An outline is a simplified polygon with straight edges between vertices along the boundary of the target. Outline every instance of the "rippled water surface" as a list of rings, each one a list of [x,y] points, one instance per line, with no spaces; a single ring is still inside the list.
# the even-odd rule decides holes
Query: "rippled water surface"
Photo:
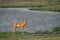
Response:
[[[23,18],[27,18],[27,23],[24,30],[28,32],[35,32],[37,30],[47,30],[51,31],[51,28],[54,26],[59,26],[60,24],[60,12],[55,12],[41,11],[32,11],[25,8],[0,8],[0,32],[4,32],[11,31],[13,27],[13,22],[18,21],[18,22],[23,21]],[[16,31],[21,31],[21,28],[17,28]]]

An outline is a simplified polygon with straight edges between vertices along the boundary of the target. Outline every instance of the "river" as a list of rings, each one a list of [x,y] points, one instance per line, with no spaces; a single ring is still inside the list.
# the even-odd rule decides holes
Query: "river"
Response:
[[[51,31],[51,28],[54,26],[60,26],[60,12],[56,12],[46,11],[37,11],[29,10],[26,8],[0,8],[0,32],[5,32],[12,31],[13,27],[13,22],[17,21],[18,22],[23,21],[23,18],[27,18],[27,23],[24,29],[24,31],[29,32],[34,32],[38,30],[47,30]],[[21,28],[22,27],[18,28],[17,27],[16,31],[22,31]]]

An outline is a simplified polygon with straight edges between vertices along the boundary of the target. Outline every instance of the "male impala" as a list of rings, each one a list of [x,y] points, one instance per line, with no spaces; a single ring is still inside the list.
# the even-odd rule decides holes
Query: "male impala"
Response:
[[[23,18],[25,19],[21,22],[14,22],[13,25],[13,33],[17,27],[21,27],[22,29],[22,34],[24,31],[24,27],[26,24],[26,18]]]

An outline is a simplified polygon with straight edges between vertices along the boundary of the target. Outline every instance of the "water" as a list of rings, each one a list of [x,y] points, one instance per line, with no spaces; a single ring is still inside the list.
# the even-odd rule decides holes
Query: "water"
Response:
[[[18,21],[18,22],[23,21],[23,18],[27,18],[27,23],[25,27],[24,31],[30,32],[34,32],[38,30],[47,30],[51,31],[51,28],[54,26],[60,26],[60,12],[56,12],[42,11],[37,11],[29,10],[26,8],[0,8],[0,32],[5,32],[12,31],[13,27],[13,22]],[[21,28],[22,27],[18,28],[17,27],[16,31],[22,31]]]

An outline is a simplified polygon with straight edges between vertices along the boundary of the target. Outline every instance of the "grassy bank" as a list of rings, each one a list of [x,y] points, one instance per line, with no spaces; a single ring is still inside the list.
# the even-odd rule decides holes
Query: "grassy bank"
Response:
[[[37,36],[36,37],[34,36],[20,36],[22,37],[17,37],[5,38],[0,38],[0,40],[60,40],[60,37],[43,37],[39,36],[41,37]]]
[[[22,36],[22,32],[13,32],[15,33],[11,32],[0,32],[0,38],[6,38],[15,37],[18,36],[16,37]],[[24,31],[24,35],[29,35],[31,33],[25,32]]]
[[[21,32],[14,32],[13,34],[12,32],[2,32],[2,33],[0,33],[0,40],[60,40],[60,35],[51,35],[51,34],[49,35],[47,34],[47,35],[44,34],[44,35],[41,34],[41,35],[40,34],[38,35],[38,34],[35,35],[35,34],[32,34],[25,32],[24,35],[21,34]],[[48,35],[48,36],[47,36]]]
[[[60,26],[54,26],[53,28],[52,26],[52,31],[51,32],[47,30],[40,30],[33,32],[35,33],[24,32],[24,35],[21,34],[23,33],[18,31],[16,32],[0,32],[0,38],[5,38],[14,37],[27,36],[41,36],[45,37],[43,36],[48,37],[52,36],[55,37],[60,37]]]
[[[49,30],[40,31],[42,30],[37,31],[34,33],[24,32],[24,35],[22,35],[22,32],[13,32],[15,33],[11,32],[0,32],[0,40],[60,40],[60,26],[56,27],[58,26],[54,26],[52,29],[52,32],[47,31]]]
[[[51,34],[45,32],[44,34],[44,32],[42,33],[43,32],[37,33],[35,33],[31,34],[33,33],[24,32],[23,36],[22,33],[23,32],[13,32],[15,33],[11,32],[0,32],[0,38],[7,38],[16,37],[27,36],[33,36],[37,37],[35,36],[44,37],[60,37],[60,34],[53,34],[49,33]]]
[[[30,7],[30,10],[34,10],[45,11],[59,11],[60,13],[60,2],[8,2],[10,3],[4,2],[0,2],[0,8],[15,8],[26,7]]]

